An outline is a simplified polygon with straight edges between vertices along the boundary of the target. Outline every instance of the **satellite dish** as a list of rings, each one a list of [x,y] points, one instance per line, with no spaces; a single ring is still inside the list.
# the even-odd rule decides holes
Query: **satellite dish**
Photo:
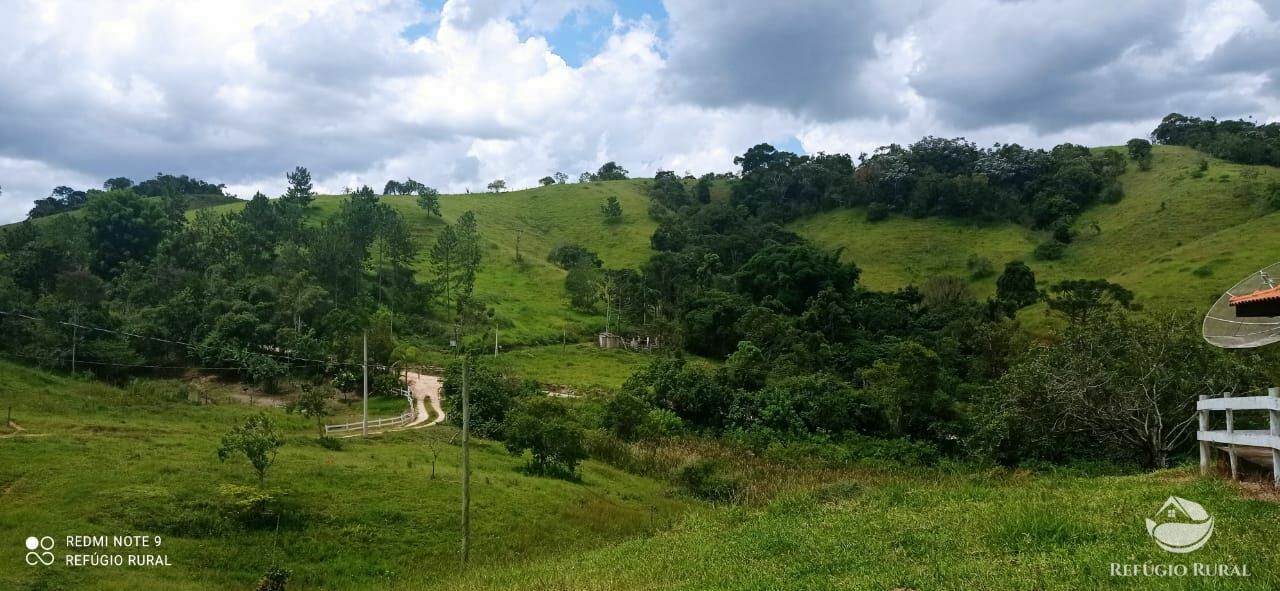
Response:
[[[1280,341],[1280,263],[1276,263],[1246,277],[1218,298],[1204,319],[1202,334],[1207,342],[1218,347],[1235,349],[1259,347]]]

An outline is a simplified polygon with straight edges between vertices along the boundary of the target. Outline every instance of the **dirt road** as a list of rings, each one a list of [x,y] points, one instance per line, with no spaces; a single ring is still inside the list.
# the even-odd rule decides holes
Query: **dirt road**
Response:
[[[446,419],[441,402],[441,382],[439,377],[422,374],[415,372],[406,372],[405,376],[416,405],[416,419],[402,428],[413,428],[430,426],[442,423]],[[428,402],[432,411],[428,414],[427,407]]]

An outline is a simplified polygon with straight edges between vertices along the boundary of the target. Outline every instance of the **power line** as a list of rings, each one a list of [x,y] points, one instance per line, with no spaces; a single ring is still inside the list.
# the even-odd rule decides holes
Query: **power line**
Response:
[[[169,366],[159,365],[128,364],[105,362],[88,361],[82,360],[77,360],[77,364],[85,364],[92,365],[147,369],[175,369],[198,370],[240,370],[245,368],[240,366],[230,367],[196,367],[184,365],[173,365]],[[36,360],[54,360],[64,363],[66,362],[62,355],[47,356],[33,355],[9,352],[4,352],[4,356]]]
[[[16,317],[38,322],[42,322],[124,336],[138,339],[154,341],[196,349],[201,349],[227,353],[237,353],[242,352],[285,360],[291,362],[297,361],[308,362],[297,366],[302,367],[321,365],[360,366],[360,363],[308,358],[254,351],[248,349],[236,350],[220,347],[190,343],[183,341],[143,335],[122,331],[64,321],[52,320],[28,315],[13,311],[7,311],[0,310],[0,315]],[[376,368],[386,370],[391,367],[383,365],[371,365]],[[266,347],[259,345],[257,348],[284,349],[277,346]]]

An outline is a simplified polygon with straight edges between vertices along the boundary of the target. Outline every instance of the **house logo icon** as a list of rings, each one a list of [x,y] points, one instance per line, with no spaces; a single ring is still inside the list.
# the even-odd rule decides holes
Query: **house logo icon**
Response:
[[[1213,536],[1214,520],[1201,505],[1192,501],[1175,496],[1169,498],[1157,512],[1154,519],[1146,519],[1147,532],[1161,549],[1174,553],[1189,553],[1202,547]]]

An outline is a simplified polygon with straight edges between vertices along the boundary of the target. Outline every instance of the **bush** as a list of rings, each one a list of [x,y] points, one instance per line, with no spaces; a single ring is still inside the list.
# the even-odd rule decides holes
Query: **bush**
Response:
[[[507,415],[503,428],[506,449],[513,455],[521,455],[526,451],[531,452],[532,457],[526,468],[529,473],[547,476],[576,477],[578,464],[588,456],[584,441],[584,430],[570,415],[568,408],[558,400],[545,397],[531,397],[523,400]]]
[[[468,366],[468,395],[470,406],[470,430],[478,436],[488,438],[501,438],[502,427],[507,414],[516,404],[520,398],[538,392],[535,384],[501,375],[484,363],[471,360]],[[443,383],[444,409],[449,423],[461,427],[462,413],[462,362],[455,362],[446,367]]]
[[[1048,240],[1038,245],[1035,249],[1033,254],[1037,260],[1059,260],[1064,256],[1067,245],[1057,240]]]
[[[878,203],[871,203],[866,210],[866,220],[873,223],[887,219],[891,212],[890,207],[886,204],[876,202]]]
[[[602,424],[623,441],[634,441],[639,437],[645,420],[651,408],[644,400],[632,394],[628,390],[619,393],[604,404]]]
[[[336,438],[327,436],[320,436],[317,440],[320,446],[331,451],[342,451],[344,447],[342,441]]]
[[[547,260],[561,268],[567,270],[582,266],[600,268],[603,263],[597,254],[578,244],[567,243],[559,245],[552,249],[548,255]]]
[[[277,566],[273,566],[259,581],[255,589],[257,591],[286,591],[286,585],[292,574],[290,570]]]
[[[1119,203],[1124,197],[1124,192],[1122,186],[1118,183],[1113,183],[1104,188],[1100,195],[1100,201],[1103,203],[1112,204]]]
[[[683,490],[694,497],[711,502],[733,502],[744,488],[740,481],[728,473],[728,469],[722,463],[709,459],[695,458],[682,465],[676,472],[676,480]]]
[[[271,492],[252,487],[229,484],[219,486],[220,499],[219,508],[221,513],[225,518],[249,527],[274,527],[276,518],[279,514],[279,503],[276,496]]]
[[[973,279],[982,279],[996,275],[993,260],[973,253],[969,258],[966,265]]]

